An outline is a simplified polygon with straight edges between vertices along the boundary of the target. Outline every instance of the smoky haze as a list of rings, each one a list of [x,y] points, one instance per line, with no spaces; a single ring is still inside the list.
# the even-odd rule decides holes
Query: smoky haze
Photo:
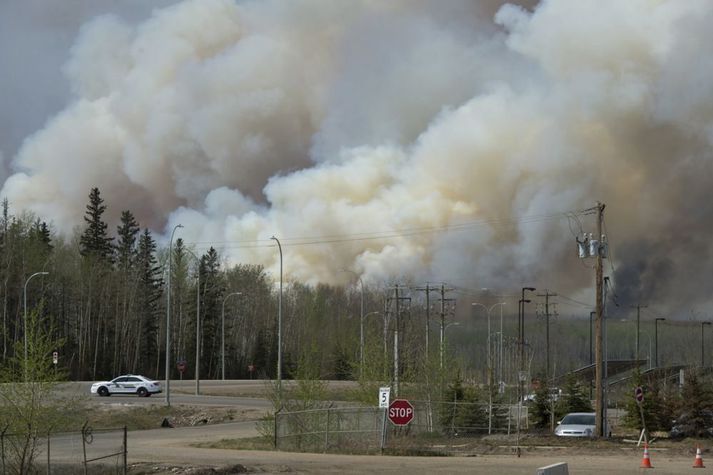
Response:
[[[649,1],[553,0],[524,6],[494,2],[404,0],[384,2],[186,0],[139,18],[116,14],[100,15],[82,25],[62,67],[71,92],[67,105],[27,138],[12,160],[12,171],[1,190],[15,208],[31,210],[67,234],[80,223],[90,187],[99,186],[114,220],[124,208],[132,210],[143,225],[165,232],[181,222],[181,237],[201,250],[212,243],[232,262],[260,263],[275,271],[279,263],[270,235],[285,239],[285,274],[310,283],[350,279],[339,268],[352,268],[370,282],[403,275],[415,280],[447,280],[478,288],[547,287],[592,303],[592,264],[576,259],[575,234],[596,231],[592,215],[570,218],[553,215],[606,202],[606,230],[612,251],[605,272],[613,277],[617,298],[626,305],[643,301],[669,313],[709,309],[711,201],[709,197],[713,135],[713,57],[707,53],[713,41],[711,1]]]

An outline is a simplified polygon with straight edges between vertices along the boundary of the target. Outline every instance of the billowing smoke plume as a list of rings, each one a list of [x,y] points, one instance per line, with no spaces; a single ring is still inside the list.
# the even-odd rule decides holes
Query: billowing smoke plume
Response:
[[[64,69],[74,91],[73,103],[27,140],[13,162],[17,171],[2,188],[14,207],[30,209],[67,232],[80,222],[89,189],[98,185],[114,217],[123,209],[132,209],[142,224],[166,231],[181,222],[181,237],[201,248],[213,243],[233,262],[257,262],[276,270],[277,254],[269,239],[273,234],[284,240],[286,274],[312,283],[339,278],[338,269],[348,267],[373,280],[403,274],[417,280],[447,280],[480,287],[514,287],[529,283],[574,293],[591,285],[593,272],[575,258],[574,233],[596,231],[592,217],[547,219],[555,213],[592,207],[597,199],[606,202],[606,223],[612,254],[606,266],[621,300],[653,299],[661,305],[707,305],[706,285],[713,270],[709,232],[713,206],[709,196],[713,135],[713,56],[707,53],[713,43],[713,3],[706,1],[550,0],[529,8],[495,2],[409,0],[382,2],[188,0],[156,12],[146,22],[132,26],[113,16],[98,17],[83,28]]]

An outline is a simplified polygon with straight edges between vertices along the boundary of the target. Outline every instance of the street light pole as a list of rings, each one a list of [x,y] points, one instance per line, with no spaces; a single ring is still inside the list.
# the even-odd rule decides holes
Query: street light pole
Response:
[[[165,363],[166,395],[166,405],[170,407],[170,305],[171,281],[172,244],[174,235],[177,228],[184,228],[181,224],[174,225],[169,242],[168,264],[167,285],[167,306],[166,327],[166,340]]]
[[[23,295],[24,309],[24,375],[24,379],[26,383],[28,379],[28,350],[27,327],[27,286],[32,278],[38,275],[47,275],[50,273],[42,271],[44,272],[37,272],[29,276],[25,282],[24,287]]]
[[[234,292],[227,295],[223,300],[222,306],[221,329],[221,364],[222,380],[225,381],[225,304],[228,298],[234,295],[241,295],[241,292]]]
[[[660,317],[655,319],[655,367],[658,368],[658,322],[661,321],[665,321],[666,319],[667,318]]]
[[[503,367],[503,314],[504,302],[500,307],[500,338],[499,336],[500,341],[499,350],[499,387],[503,387],[504,392]]]
[[[703,321],[705,322],[701,322],[701,368],[705,367],[704,356],[704,326],[707,325],[711,325],[711,321]]]
[[[278,350],[277,373],[278,399],[281,408],[282,402],[282,305],[283,283],[283,257],[280,240],[274,236],[269,239],[275,240],[278,246],[280,261],[280,276],[279,289],[278,312]]]

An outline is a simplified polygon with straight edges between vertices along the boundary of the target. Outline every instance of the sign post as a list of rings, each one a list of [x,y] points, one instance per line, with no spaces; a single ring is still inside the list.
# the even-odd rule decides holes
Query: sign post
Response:
[[[644,412],[643,410],[644,392],[642,386],[635,387],[634,393],[635,399],[639,408],[640,415],[642,424],[642,430],[637,445],[641,444],[642,438],[648,445],[648,440],[645,422]]]
[[[378,396],[379,408],[382,409],[382,431],[380,443],[380,448],[382,455],[385,446],[386,438],[386,427],[387,412],[389,407],[390,401],[390,387],[380,387]]]
[[[56,351],[54,351],[52,355],[52,361],[55,366],[55,368],[58,363],[58,352]]]
[[[180,374],[180,379],[182,380],[184,372],[186,371],[187,367],[187,363],[185,360],[181,360],[177,362],[177,368]]]
[[[389,419],[395,426],[406,426],[413,420],[414,414],[414,409],[410,402],[404,399],[396,399],[389,405],[388,414]]]

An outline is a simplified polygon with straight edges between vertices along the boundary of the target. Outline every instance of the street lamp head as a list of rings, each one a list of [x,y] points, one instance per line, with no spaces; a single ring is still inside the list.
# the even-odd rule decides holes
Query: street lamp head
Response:
[[[176,225],[177,228],[184,228],[184,227],[183,225],[179,223],[179,224]]]
[[[663,317],[659,317],[654,320],[659,321],[664,321],[667,319]]]
[[[700,323],[703,325],[710,325],[713,323],[709,321],[705,321]]]
[[[521,299],[520,301],[524,303],[531,303],[531,300],[529,299]]]
[[[525,291],[525,290],[530,291],[534,291],[537,289],[533,287],[523,287],[522,290]]]

